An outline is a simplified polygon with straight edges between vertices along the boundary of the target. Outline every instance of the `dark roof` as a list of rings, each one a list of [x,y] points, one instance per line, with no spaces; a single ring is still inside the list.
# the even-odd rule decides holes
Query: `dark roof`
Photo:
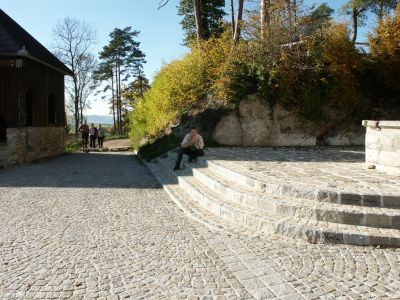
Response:
[[[0,56],[20,56],[27,57],[67,75],[72,75],[72,71],[68,68],[54,55],[41,44],[26,31],[3,11],[0,8]]]

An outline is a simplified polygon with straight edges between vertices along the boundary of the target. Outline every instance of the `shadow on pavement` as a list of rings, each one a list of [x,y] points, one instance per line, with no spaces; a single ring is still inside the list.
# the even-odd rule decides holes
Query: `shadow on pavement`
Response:
[[[48,187],[73,188],[161,188],[148,170],[134,155],[126,153],[75,153],[46,161],[24,165],[18,167],[0,170],[0,187]]]

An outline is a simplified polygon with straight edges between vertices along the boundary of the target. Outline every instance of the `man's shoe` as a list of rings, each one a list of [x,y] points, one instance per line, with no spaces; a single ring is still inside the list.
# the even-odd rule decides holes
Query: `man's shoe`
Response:
[[[180,170],[180,168],[176,166],[175,166],[173,170],[174,171]]]

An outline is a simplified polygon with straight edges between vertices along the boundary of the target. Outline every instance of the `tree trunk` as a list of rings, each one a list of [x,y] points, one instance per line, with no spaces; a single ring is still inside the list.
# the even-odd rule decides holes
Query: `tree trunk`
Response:
[[[202,41],[204,37],[203,34],[203,30],[201,20],[200,0],[193,0],[195,15],[196,28],[197,36],[197,42],[200,49],[201,41]]]
[[[293,24],[292,19],[292,11],[291,2],[290,0],[286,0],[287,9],[288,15],[288,19],[289,29],[292,29]]]
[[[241,33],[241,29],[240,27],[242,22],[243,8],[244,0],[240,0],[238,1],[237,20],[235,26],[234,41],[236,44],[239,40],[240,34]]]
[[[235,28],[235,16],[234,5],[233,0],[230,0],[231,17],[231,25],[232,35],[232,39],[234,38]]]
[[[293,9],[293,15],[295,21],[297,18],[297,1],[295,0],[293,2],[293,7],[292,5]]]
[[[122,134],[122,109],[121,92],[121,77],[120,79],[121,73],[120,64],[118,64],[118,105],[119,111],[118,109],[119,129],[119,134]]]
[[[78,89],[77,86],[77,82],[76,75],[73,76],[74,86],[75,87],[74,90],[75,94],[74,101],[74,106],[75,128],[75,133],[78,133],[78,129],[80,125],[79,110],[79,94],[77,93]]]
[[[121,132],[120,131],[120,127],[119,110],[119,101],[120,87],[118,83],[119,82],[118,79],[119,74],[118,73],[118,66],[116,62],[115,82],[116,80],[116,105],[117,123],[117,133]]]
[[[112,69],[111,72],[111,83],[112,99],[112,106],[113,120],[114,134],[116,131],[116,126],[115,109],[115,94],[114,81],[114,77]]]
[[[358,16],[357,9],[353,7],[352,12],[352,42],[355,43],[357,38],[358,24]]]
[[[261,37],[263,38],[269,33],[271,21],[270,18],[270,9],[271,1],[269,0],[261,0],[260,5],[260,13]]]

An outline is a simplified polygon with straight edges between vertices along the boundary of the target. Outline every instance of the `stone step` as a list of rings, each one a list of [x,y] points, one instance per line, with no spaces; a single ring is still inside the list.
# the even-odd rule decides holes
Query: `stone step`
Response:
[[[266,192],[262,193],[253,191],[247,188],[238,186],[222,177],[205,168],[192,168],[193,176],[225,198],[234,201],[238,201],[242,204],[262,210],[266,210],[285,215],[290,215],[294,217],[328,222],[371,227],[384,228],[400,229],[400,210],[394,209],[375,207],[368,207],[345,205],[335,203],[310,201],[298,198],[290,198],[280,195],[274,195]]]
[[[310,242],[339,243],[358,245],[382,245],[400,247],[400,233],[398,230],[367,227],[326,222],[313,220],[301,219],[290,216],[285,216],[268,211],[257,211],[256,209],[247,207],[239,203],[225,199],[192,176],[189,169],[185,169],[175,174],[175,184],[177,184],[195,201],[201,206],[229,223],[239,225],[256,230],[261,230],[268,233],[280,234],[293,238],[299,238],[304,239]],[[171,172],[171,161],[166,158],[159,158],[157,165],[159,169],[164,169],[159,172]]]
[[[179,186],[178,181],[176,175],[162,167],[159,162],[154,161],[149,163],[144,161],[145,164],[163,187],[163,188],[169,196],[182,211],[191,218],[200,223],[215,230],[223,229],[223,227],[220,223],[218,218],[214,215],[209,212],[198,205],[196,201],[191,200],[190,196]]]
[[[236,164],[235,169],[225,166],[222,162],[209,159],[206,152],[206,156],[198,158],[199,166],[203,166],[233,182],[258,192],[267,192],[271,194],[280,195],[292,198],[298,198],[321,202],[327,202],[345,205],[368,207],[376,207],[400,209],[400,188],[398,194],[362,194],[341,190],[337,191],[320,188],[310,185],[306,185],[283,182],[279,182],[270,177],[266,177],[262,179],[256,177],[248,170]],[[173,151],[169,155],[175,156]]]
[[[396,209],[343,205],[334,203],[310,201],[297,198],[289,198],[284,196],[254,191],[245,186],[238,185],[205,167],[198,164],[186,164],[187,169],[186,173],[191,172],[191,174],[206,186],[212,189],[221,196],[232,201],[238,202],[261,211],[270,211],[279,214],[292,216],[298,218],[360,226],[366,226],[380,228],[385,228],[400,229],[400,211]],[[168,167],[173,168],[175,159],[171,156],[165,156],[161,159],[166,163]]]

